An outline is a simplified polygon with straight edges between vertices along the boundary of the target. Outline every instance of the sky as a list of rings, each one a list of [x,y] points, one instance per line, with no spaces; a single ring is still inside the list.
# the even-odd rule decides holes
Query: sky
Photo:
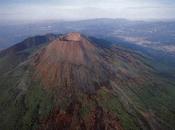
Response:
[[[175,19],[175,14],[174,16],[175,8],[175,0],[0,0],[0,21],[30,21],[53,20],[78,20],[83,19],[106,18],[123,18],[133,20],[158,20]]]

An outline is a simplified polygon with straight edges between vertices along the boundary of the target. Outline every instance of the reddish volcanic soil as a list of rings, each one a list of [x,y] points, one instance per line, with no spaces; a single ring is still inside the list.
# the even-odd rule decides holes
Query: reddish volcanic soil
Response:
[[[46,47],[42,49],[36,54],[34,55],[32,64],[36,67],[36,74],[33,76],[40,78],[42,82],[46,89],[50,88],[54,88],[58,91],[57,98],[63,101],[65,97],[73,96],[75,100],[71,99],[70,104],[66,108],[66,110],[61,109],[56,107],[50,114],[46,119],[41,120],[40,130],[102,130],[123,130],[120,121],[112,113],[105,111],[102,107],[97,104],[92,108],[91,112],[84,117],[82,117],[80,113],[82,106],[86,101],[78,102],[78,93],[85,92],[90,94],[95,93],[97,88],[104,86],[109,86],[108,81],[112,74],[111,73],[110,67],[103,56],[103,51],[96,47],[94,44],[90,43],[88,39],[78,33],[69,33],[71,34],[64,35],[52,42]],[[94,99],[88,102],[98,102]]]
[[[84,119],[81,116],[80,111],[81,107],[81,103],[79,102],[72,102],[67,108],[65,112],[62,111],[58,108],[53,111],[48,117],[49,118],[44,119],[40,122],[40,126],[39,130],[124,130],[122,127],[122,126],[119,119],[111,113],[109,112],[105,112],[102,107],[101,107],[97,105],[94,110],[92,110],[88,116]]]
[[[84,37],[82,36],[78,33],[72,33],[65,35],[54,41],[37,53],[33,58],[33,64],[37,70],[36,73],[35,77],[40,77],[45,87],[56,87],[71,86],[75,86],[89,92],[94,92],[97,87],[101,84],[108,81],[107,80],[110,72],[108,64],[106,63],[99,50]]]
[[[91,111],[86,113],[87,115],[82,117],[80,113],[86,101],[82,99],[79,103],[82,94],[90,96],[97,94],[97,90],[103,87],[108,88],[106,89],[111,90],[120,95],[124,91],[120,87],[120,83],[123,84],[123,78],[126,84],[130,80],[130,84],[133,80],[134,82],[142,80],[135,80],[143,75],[134,70],[143,69],[141,68],[146,66],[144,65],[132,55],[126,51],[121,50],[117,48],[109,49],[98,47],[94,44],[90,42],[87,38],[78,33],[69,33],[69,34],[61,36],[43,48],[33,55],[32,60],[32,64],[35,69],[35,73],[32,77],[39,79],[43,85],[45,90],[50,90],[54,92],[54,97],[56,104],[58,104],[60,108],[55,107],[54,109],[47,118],[41,120],[41,125],[40,130],[123,130],[120,121],[116,115],[102,107],[97,103],[96,98],[90,99],[89,103],[95,102],[95,106],[93,103]],[[126,100],[131,101],[127,97]],[[127,62],[127,64],[123,63]],[[114,51],[111,53],[109,52]]]

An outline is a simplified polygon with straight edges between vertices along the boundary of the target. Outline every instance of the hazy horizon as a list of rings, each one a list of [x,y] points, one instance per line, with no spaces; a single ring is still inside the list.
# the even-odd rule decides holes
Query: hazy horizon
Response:
[[[0,11],[1,22],[32,22],[54,20],[65,20],[69,21],[76,20],[95,19],[100,18],[126,19],[131,20],[171,20],[175,19],[174,11],[175,13],[175,1],[171,0],[157,0],[153,1],[149,0],[132,0],[134,1],[128,0],[99,0],[101,1],[93,0],[76,0],[72,1],[68,0],[58,0],[60,1],[54,0],[29,0],[31,1],[23,0],[12,0],[14,1],[6,0],[1,0]]]

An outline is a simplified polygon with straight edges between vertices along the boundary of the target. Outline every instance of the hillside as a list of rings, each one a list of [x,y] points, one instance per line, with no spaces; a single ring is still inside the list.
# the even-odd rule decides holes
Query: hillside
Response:
[[[63,35],[49,35],[30,38],[5,50],[0,53],[0,129],[7,130],[11,129],[34,130],[62,130],[66,129],[71,130],[77,129],[82,130],[133,130],[141,129],[146,130],[166,130],[175,128],[174,100],[175,96],[175,82],[163,77],[159,76],[157,70],[149,64],[149,59],[128,49],[120,47],[116,45],[103,45],[98,42],[79,33],[70,33]]]

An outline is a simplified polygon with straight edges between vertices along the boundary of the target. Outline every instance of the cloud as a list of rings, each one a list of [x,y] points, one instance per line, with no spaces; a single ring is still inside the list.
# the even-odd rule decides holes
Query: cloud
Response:
[[[66,19],[70,20],[79,19],[102,18],[116,18],[139,19],[174,19],[175,17],[173,13],[174,11],[175,13],[175,2],[173,2],[169,0],[153,0],[155,1],[149,0],[73,0],[75,1],[69,0],[49,0],[51,1],[45,0],[29,0],[31,1],[23,0],[14,0],[10,2],[7,0],[6,2],[4,1],[0,6],[0,17],[7,21],[10,20],[47,20]]]

